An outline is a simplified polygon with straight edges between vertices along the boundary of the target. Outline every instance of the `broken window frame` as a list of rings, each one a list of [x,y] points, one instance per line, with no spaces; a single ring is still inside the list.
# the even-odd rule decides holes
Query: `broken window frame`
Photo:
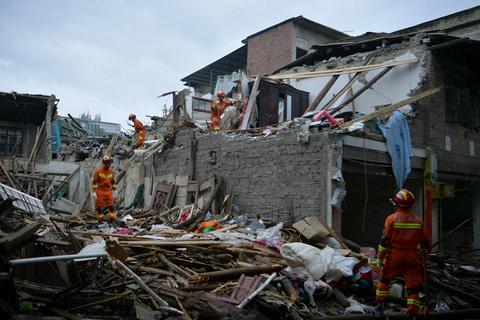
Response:
[[[18,139],[21,139],[17,146],[14,154],[20,155],[23,154],[23,129],[19,127],[4,126],[0,126],[0,155],[9,156]]]
[[[475,81],[469,81],[464,78],[448,72],[445,72],[445,119],[447,123],[454,123],[459,124],[468,128],[480,128],[480,96],[478,92],[479,84]]]
[[[207,99],[195,97],[192,97],[192,117],[194,121],[198,119],[197,115],[204,114],[208,115],[208,121],[210,120],[211,104],[214,101]],[[203,121],[203,116],[202,119]]]

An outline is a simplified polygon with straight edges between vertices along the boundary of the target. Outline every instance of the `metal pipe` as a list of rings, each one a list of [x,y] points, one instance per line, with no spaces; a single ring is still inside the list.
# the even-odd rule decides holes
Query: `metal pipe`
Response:
[[[241,309],[257,296],[259,292],[263,290],[277,275],[277,274],[275,271],[265,282],[265,283],[254,292],[240,304],[236,307],[240,309]]]
[[[160,303],[162,307],[160,308],[170,311],[183,315],[184,313],[181,311],[171,307],[152,290],[131,270],[119,260],[118,259],[114,262],[120,267],[138,284],[150,295],[158,302]]]
[[[31,263],[37,263],[54,261],[65,260],[79,259],[88,258],[107,257],[109,253],[103,252],[101,253],[82,254],[66,255],[52,256],[46,257],[28,258],[22,259],[10,260],[11,265],[14,266]]]

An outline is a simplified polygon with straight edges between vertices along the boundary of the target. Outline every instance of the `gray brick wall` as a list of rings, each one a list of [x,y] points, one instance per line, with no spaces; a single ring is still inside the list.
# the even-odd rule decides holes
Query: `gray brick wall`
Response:
[[[227,187],[231,187],[234,194],[234,203],[240,207],[241,213],[263,213],[292,204],[295,220],[314,215],[319,216],[326,219],[326,181],[328,166],[330,162],[330,150],[329,146],[334,136],[328,136],[324,133],[316,133],[311,135],[309,144],[303,144],[297,141],[296,132],[290,131],[267,137],[254,137],[249,134],[242,135],[217,133],[211,134],[197,134],[197,146],[195,167],[195,179],[202,183],[209,180],[215,172],[223,178]],[[161,153],[157,155],[154,164],[156,176],[168,174],[188,175],[190,132],[186,130],[178,134],[175,148]]]
[[[424,99],[420,100],[416,106],[417,114],[410,126],[413,147],[420,148],[424,148],[430,146],[437,155],[439,161],[464,165],[478,166],[480,151],[480,133],[476,130],[467,128],[457,124],[447,123],[445,119],[446,115],[445,110],[445,93],[444,90]],[[428,79],[423,90],[429,90],[440,86],[444,86],[445,69],[440,62],[431,52],[427,52],[426,65]],[[452,151],[447,151],[445,147],[445,138],[448,134],[451,138]],[[474,141],[476,157],[470,155],[470,141]]]

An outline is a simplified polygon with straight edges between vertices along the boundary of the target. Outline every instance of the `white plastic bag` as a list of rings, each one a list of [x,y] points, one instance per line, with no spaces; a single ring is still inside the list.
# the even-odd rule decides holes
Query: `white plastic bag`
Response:
[[[369,309],[369,307],[361,303],[354,299],[352,298],[355,296],[353,296],[349,299],[350,305],[345,311],[345,314],[349,314],[353,312],[360,312],[365,314],[365,309]]]
[[[261,240],[276,239],[280,238],[282,236],[281,231],[283,227],[283,223],[280,223],[275,226],[267,229],[258,229],[257,232],[257,240]]]

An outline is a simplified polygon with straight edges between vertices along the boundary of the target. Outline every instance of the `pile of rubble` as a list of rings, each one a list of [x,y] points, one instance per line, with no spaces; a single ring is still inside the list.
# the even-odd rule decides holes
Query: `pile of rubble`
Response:
[[[74,173],[62,180],[45,178],[44,190],[26,195],[23,186],[39,179],[31,169],[9,172],[2,167],[4,178],[12,187],[0,184],[0,281],[3,289],[0,293],[0,318],[31,319],[35,316],[74,319],[322,319],[333,317],[337,319],[374,319],[371,311],[376,302],[375,287],[378,280],[378,263],[374,248],[364,248],[346,238],[340,237],[319,217],[309,217],[295,222],[288,208],[277,208],[263,215],[243,214],[233,202],[233,197],[224,186],[222,177],[213,177],[209,195],[199,196],[202,190],[198,182],[188,182],[184,205],[174,205],[172,189],[176,186],[166,181],[159,181],[149,205],[144,205],[141,196],[127,207],[119,207],[124,200],[117,201],[117,221],[110,223],[99,223],[93,210],[83,202],[69,209],[60,205],[62,188]],[[422,311],[430,306],[430,317],[475,318],[480,308],[479,261],[469,256],[469,252],[457,253],[444,251],[428,254],[427,267],[429,275],[429,302],[424,295]],[[399,319],[406,318],[407,293],[403,280],[400,276],[391,286],[386,317]],[[131,156],[116,177],[117,184],[131,165],[140,159],[144,160],[174,143],[178,128],[174,127],[140,155]],[[269,135],[299,124],[287,122],[281,125],[248,130],[252,135]],[[308,139],[308,121],[298,130],[301,139]],[[107,150],[111,150],[115,144],[112,139]],[[184,126],[195,126],[186,122]]]
[[[370,309],[375,303],[375,284],[378,280],[378,261],[373,248],[363,248],[344,238],[340,238],[321,218],[311,217],[293,223],[275,223],[258,216],[242,215],[222,188],[220,177],[206,204],[200,209],[194,204],[169,208],[155,206],[155,200],[148,209],[134,208],[119,210],[116,223],[97,223],[94,212],[84,210],[76,215],[50,213],[47,220],[36,222],[29,210],[12,206],[12,201],[3,201],[0,206],[0,251],[2,256],[0,275],[3,290],[0,294],[0,312],[3,316],[20,319],[24,314],[47,317],[59,316],[70,319],[174,319],[312,319],[333,317],[343,319],[345,314],[360,319],[374,319]],[[444,251],[428,254],[431,318],[450,315],[475,318],[480,306],[479,262],[467,256]],[[406,289],[401,277],[391,287],[387,316],[400,318],[406,307]],[[218,205],[221,213],[212,217],[212,205]],[[214,201],[220,195],[224,201]]]

